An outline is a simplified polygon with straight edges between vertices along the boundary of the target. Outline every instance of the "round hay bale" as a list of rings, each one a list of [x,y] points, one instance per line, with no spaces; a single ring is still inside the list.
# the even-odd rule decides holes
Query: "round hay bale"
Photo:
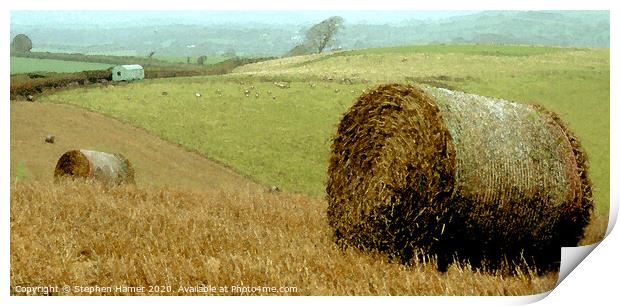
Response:
[[[102,152],[85,150],[71,150],[62,155],[58,161],[54,173],[55,178],[69,177],[74,178],[88,178],[93,179],[107,183],[116,184],[128,183],[135,184],[134,170],[130,162],[122,154],[114,154]]]
[[[379,250],[408,264],[414,256],[437,256],[439,270],[445,270],[453,260],[465,261],[476,267],[493,270],[506,266],[511,269],[518,266],[536,267],[539,272],[559,267],[560,247],[577,245],[589,220],[592,206],[591,184],[587,172],[587,159],[577,140],[556,115],[540,107],[515,103],[503,100],[430,87],[391,84],[380,86],[363,94],[342,118],[333,141],[327,182],[328,220],[338,243],[344,247],[354,246],[364,250]]]

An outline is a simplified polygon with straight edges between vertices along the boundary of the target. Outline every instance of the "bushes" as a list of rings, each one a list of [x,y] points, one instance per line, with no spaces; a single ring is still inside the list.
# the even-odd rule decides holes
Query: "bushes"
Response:
[[[12,100],[16,99],[20,96],[24,97],[30,95],[34,95],[42,92],[47,89],[66,87],[72,84],[76,84],[83,85],[89,82],[92,83],[100,82],[102,80],[111,80],[111,70],[95,70],[73,73],[48,73],[12,75],[10,83],[10,97]]]

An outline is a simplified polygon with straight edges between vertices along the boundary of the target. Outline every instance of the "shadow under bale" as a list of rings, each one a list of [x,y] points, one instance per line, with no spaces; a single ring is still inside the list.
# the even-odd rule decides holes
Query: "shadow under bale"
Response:
[[[94,179],[105,183],[116,184],[128,183],[135,184],[134,170],[130,162],[122,154],[113,154],[102,152],[83,150],[71,150],[62,155],[58,161],[54,173],[55,179],[65,177]]]
[[[361,96],[342,118],[333,141],[327,182],[328,218],[337,242],[343,247],[354,246],[364,250],[379,250],[408,264],[414,256],[437,256],[439,270],[444,270],[455,260],[469,263],[475,268],[515,271],[517,267],[535,268],[540,272],[559,268],[561,246],[575,246],[582,237],[593,207],[590,181],[587,172],[587,159],[578,141],[555,114],[540,107],[431,87],[392,84],[380,86]]]

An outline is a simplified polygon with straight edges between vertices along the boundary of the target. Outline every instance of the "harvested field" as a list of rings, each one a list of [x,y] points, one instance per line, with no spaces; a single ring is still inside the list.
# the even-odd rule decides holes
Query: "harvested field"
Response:
[[[352,248],[343,252],[334,244],[326,216],[327,205],[324,201],[287,193],[255,194],[237,190],[185,191],[174,188],[137,187],[129,185],[110,188],[78,181],[66,181],[61,184],[41,182],[19,182],[11,184],[11,294],[16,294],[14,286],[41,285],[89,285],[172,286],[172,292],[138,293],[148,295],[206,295],[202,293],[178,292],[179,286],[211,285],[216,286],[289,286],[289,292],[255,293],[265,295],[521,295],[540,293],[554,288],[558,273],[552,272],[539,276],[531,272],[497,276],[493,274],[476,272],[467,266],[453,265],[444,274],[436,271],[434,258],[425,264],[419,263],[408,266],[389,262],[386,257],[376,253],[364,254]],[[600,229],[606,227],[607,219],[597,217],[586,232],[586,241],[600,241]],[[102,295],[102,293],[72,293],[74,295]]]
[[[406,266],[390,262],[379,253],[363,254],[352,248],[342,253],[333,242],[326,218],[326,203],[321,200],[286,193],[270,194],[266,193],[256,194],[231,190],[209,191],[183,191],[173,188],[142,188],[129,185],[110,188],[78,181],[66,181],[62,184],[42,183],[13,183],[11,187],[11,294],[17,294],[14,287],[42,284],[80,286],[172,286],[170,291],[137,293],[147,295],[213,295],[203,293],[181,292],[178,288],[203,285],[224,286],[276,286],[277,292],[255,292],[249,295],[523,295],[547,291],[555,285],[557,272],[539,276],[526,271],[510,277],[476,272],[467,267],[452,265],[445,274],[436,271],[434,261]],[[71,295],[137,295],[129,293],[70,292]],[[226,295],[239,295],[243,293],[229,291]]]
[[[591,185],[587,172],[587,160],[577,140],[556,115],[537,107],[437,88],[392,84],[380,86],[361,96],[343,117],[333,142],[327,189],[330,225],[334,228],[336,240],[344,247],[351,245],[364,250],[380,250],[406,263],[416,256],[438,255],[440,270],[444,271],[453,260],[467,261],[474,266],[492,270],[515,266],[534,267],[541,272],[559,267],[560,246],[575,246],[582,237],[593,207]]]
[[[105,116],[67,105],[45,104],[21,102],[12,102],[10,107],[11,115],[11,180],[51,182],[58,159],[63,153],[76,148],[83,148],[107,152],[120,152],[130,160],[136,172],[136,184],[141,185],[154,185],[158,186],[169,185],[185,188],[194,188],[217,189],[221,188],[262,189],[259,185],[227,168],[206,158],[201,155],[187,150],[180,146],[165,141],[143,130]],[[54,144],[45,143],[43,138],[50,133],[56,135]]]

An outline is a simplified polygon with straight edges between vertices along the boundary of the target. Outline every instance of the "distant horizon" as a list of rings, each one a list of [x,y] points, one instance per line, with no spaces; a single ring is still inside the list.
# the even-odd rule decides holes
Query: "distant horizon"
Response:
[[[476,14],[483,11],[202,11],[198,12],[192,11],[11,11],[11,25],[28,26],[46,25],[51,26],[67,26],[79,24],[87,26],[113,25],[117,23],[133,23],[137,25],[174,24],[186,24],[191,25],[235,23],[233,24],[254,23],[279,24],[294,24],[313,23],[335,15],[342,16],[347,23],[392,24],[408,21],[414,19],[424,21],[442,20],[454,17]]]
[[[46,52],[67,52],[71,53],[133,55],[152,53],[194,56],[209,54],[235,53],[240,56],[282,56],[302,42],[305,31],[314,25],[332,16],[341,16],[344,20],[344,26],[340,28],[335,38],[338,48],[349,49],[437,43],[501,43],[593,47],[609,47],[609,11],[488,10],[483,11],[225,11],[12,11],[10,33],[12,37],[20,33],[27,34],[33,43],[33,50]],[[187,45],[196,47],[188,50]]]

